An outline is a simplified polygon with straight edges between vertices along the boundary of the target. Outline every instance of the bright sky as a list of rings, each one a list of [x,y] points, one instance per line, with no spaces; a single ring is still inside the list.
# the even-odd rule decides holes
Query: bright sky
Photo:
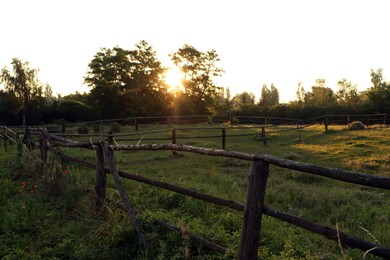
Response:
[[[345,77],[362,90],[370,86],[370,69],[383,68],[384,80],[390,80],[390,40],[389,33],[390,17],[389,13],[390,2],[385,0],[293,0],[235,0],[145,0],[141,1],[121,0],[32,0],[2,0],[0,4],[0,21],[1,27],[0,50],[0,67],[9,66],[13,57],[30,62],[30,66],[40,70],[39,77],[43,82],[51,85],[55,93],[67,94],[76,92],[90,91],[83,83],[83,78],[92,58],[101,47],[111,48],[115,46],[131,50],[141,40],[146,40],[157,52],[159,58],[165,66],[170,66],[168,54],[175,52],[186,43],[190,44],[201,51],[215,49],[221,58],[220,66],[225,70],[225,74],[217,80],[218,84],[230,88],[232,95],[245,91],[252,92],[259,98],[262,85],[273,83],[279,89],[281,101],[295,100],[295,93],[298,82],[302,81],[307,92],[318,78],[325,78],[328,86],[337,91],[337,81]]]

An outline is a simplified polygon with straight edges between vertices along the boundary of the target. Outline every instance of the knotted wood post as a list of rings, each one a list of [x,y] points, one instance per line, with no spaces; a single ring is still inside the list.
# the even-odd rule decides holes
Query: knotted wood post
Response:
[[[266,133],[265,127],[262,127],[262,138],[264,146],[268,145],[267,144]]]
[[[238,254],[238,259],[240,260],[257,259],[258,246],[259,246],[258,242],[260,238],[261,226],[261,221],[263,212],[266,187],[269,170],[269,163],[261,161],[253,161],[250,168],[246,200],[244,212],[244,217],[240,243]]]
[[[96,201],[95,206],[96,204],[96,211],[98,214],[102,214],[104,210],[104,204],[106,197],[106,174],[104,170],[104,155],[103,151],[102,146],[99,145],[95,147],[96,151],[96,178],[95,183]]]
[[[172,130],[172,144],[176,144],[177,143],[176,130],[174,127]],[[177,155],[177,151],[176,150],[172,150],[172,154],[175,155]]]
[[[225,150],[226,148],[226,130],[225,128],[221,128],[222,132],[222,149]]]
[[[47,139],[45,135],[43,133],[40,139],[40,145],[41,159],[44,164],[48,163],[47,162]]]

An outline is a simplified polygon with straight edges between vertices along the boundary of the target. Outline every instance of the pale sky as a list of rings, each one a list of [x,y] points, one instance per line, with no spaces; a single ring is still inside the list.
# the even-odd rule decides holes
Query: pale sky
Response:
[[[0,5],[0,67],[9,66],[13,57],[30,62],[30,66],[39,69],[39,80],[51,85],[54,92],[64,95],[71,93],[89,91],[83,83],[83,78],[90,62],[101,47],[111,48],[117,46],[131,51],[140,40],[146,40],[157,52],[158,56],[165,66],[170,66],[168,55],[174,52],[187,43],[202,51],[215,49],[222,60],[219,64],[225,71],[224,75],[216,80],[219,85],[230,88],[232,95],[243,91],[252,92],[259,98],[262,85],[274,83],[279,90],[282,103],[294,99],[298,82],[302,81],[307,92],[318,78],[325,78],[328,86],[337,91],[337,81],[345,78],[363,90],[370,86],[370,69],[383,68],[384,80],[390,80],[390,38],[389,34],[390,18],[390,2],[385,0],[327,0],[323,1],[311,0],[240,0],[236,1],[224,0],[145,0],[141,1],[127,0],[54,0],[1,0]]]

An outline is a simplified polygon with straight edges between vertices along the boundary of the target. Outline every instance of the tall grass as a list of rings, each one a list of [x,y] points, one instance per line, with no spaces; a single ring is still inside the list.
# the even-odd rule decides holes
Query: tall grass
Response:
[[[127,180],[123,181],[131,201],[135,207],[152,249],[146,254],[138,250],[138,241],[126,215],[111,204],[107,204],[104,216],[96,215],[94,209],[94,172],[62,162],[51,163],[41,173],[37,167],[30,174],[29,169],[32,163],[14,161],[14,157],[1,151],[2,163],[7,171],[1,183],[0,198],[12,198],[0,207],[1,220],[0,251],[1,257],[32,256],[50,258],[144,258],[167,259],[192,257],[202,259],[234,257],[239,241],[242,222],[242,213],[201,202],[188,197]],[[390,246],[390,208],[386,206],[390,199],[390,192],[343,183],[320,177],[272,166],[268,182],[265,203],[274,208],[318,222],[365,239]],[[227,149],[253,153],[266,153],[290,159],[343,169],[361,171],[366,173],[390,176],[388,168],[390,149],[389,128],[376,127],[353,132],[341,127],[334,127],[326,134],[319,125],[301,130],[301,140],[296,131],[271,133],[266,147],[253,136],[227,138]],[[244,202],[249,168],[249,162],[232,159],[211,157],[181,152],[177,157],[168,151],[137,151],[115,153],[117,167],[121,170],[168,182],[224,198]],[[259,256],[264,259],[276,259],[299,258],[312,259],[363,258],[364,252],[342,246],[342,253],[337,243],[264,215],[262,227]],[[223,245],[232,251],[228,256],[221,256],[183,240],[179,235],[152,224],[152,218],[159,218]],[[220,149],[220,139],[193,139],[179,141],[188,144]],[[70,154],[94,162],[94,151],[60,148]],[[107,196],[113,201],[121,201],[112,178],[108,178]],[[18,193],[22,180],[39,187],[34,194]],[[228,129],[227,134],[236,134],[243,131],[236,129]],[[243,130],[247,133],[259,134],[257,129]],[[208,135],[209,131],[200,131],[195,135]],[[154,126],[146,130],[152,131],[158,127]],[[123,126],[122,133],[128,130]],[[18,174],[21,168],[24,174]],[[66,170],[72,174],[63,174]]]

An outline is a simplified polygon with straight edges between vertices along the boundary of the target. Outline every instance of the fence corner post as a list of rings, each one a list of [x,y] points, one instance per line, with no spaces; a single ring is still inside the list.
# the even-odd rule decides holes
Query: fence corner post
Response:
[[[101,146],[102,145],[97,145],[96,148],[96,180],[95,184],[96,200],[96,211],[99,215],[103,213],[105,199],[106,197],[106,174],[104,170],[104,157],[103,150]]]
[[[248,181],[248,184],[246,200],[244,212],[244,217],[238,254],[238,260],[257,259],[258,248],[259,246],[258,242],[260,238],[261,226],[261,220],[263,212],[265,193],[269,170],[269,163],[255,160],[251,164]]]

